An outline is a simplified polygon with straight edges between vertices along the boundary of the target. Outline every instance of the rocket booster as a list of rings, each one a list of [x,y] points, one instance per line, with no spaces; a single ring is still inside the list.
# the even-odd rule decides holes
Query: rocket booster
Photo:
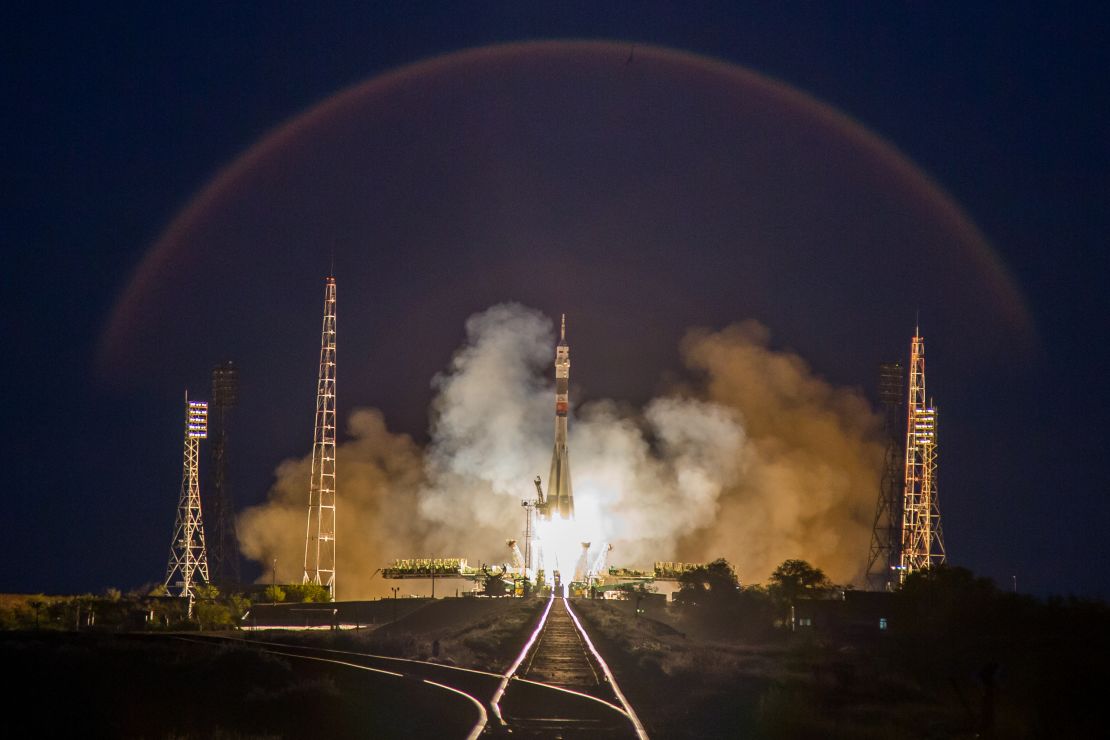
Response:
[[[560,340],[556,348],[555,365],[556,388],[555,419],[555,434],[554,447],[548,484],[546,514],[548,519],[557,514],[560,519],[574,519],[573,497],[569,465],[569,453],[567,443],[567,419],[569,400],[569,346],[566,340],[566,325],[565,313],[562,317]]]

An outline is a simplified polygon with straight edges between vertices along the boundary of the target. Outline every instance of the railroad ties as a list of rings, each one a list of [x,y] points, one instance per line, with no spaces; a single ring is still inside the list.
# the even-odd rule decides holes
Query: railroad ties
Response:
[[[505,718],[514,736],[545,738],[633,738],[637,735],[603,669],[591,651],[562,598],[555,598],[533,647],[520,665],[501,703]],[[544,691],[537,684],[560,688],[561,692]]]
[[[558,598],[554,602],[546,623],[534,649],[522,667],[521,674],[523,678],[573,690],[610,700],[612,696],[606,685],[604,674],[595,661],[583,639],[579,634],[563,600]]]

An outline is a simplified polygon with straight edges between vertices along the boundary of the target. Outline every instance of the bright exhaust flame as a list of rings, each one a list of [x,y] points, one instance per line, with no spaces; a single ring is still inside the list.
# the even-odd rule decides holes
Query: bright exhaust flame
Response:
[[[574,520],[553,519],[539,522],[537,528],[540,556],[539,566],[544,572],[545,583],[550,586],[554,586],[554,575],[558,571],[565,591],[566,585],[573,579],[575,566],[581,555],[582,543],[590,540],[583,539],[581,526]]]
[[[556,516],[549,520],[540,519],[536,523],[535,544],[537,555],[535,567],[543,570],[545,585],[554,586],[554,574],[558,570],[565,592],[568,582],[587,580],[591,568],[603,550],[607,550],[611,526],[606,526],[606,519],[601,504],[603,497],[598,495],[598,491],[592,484],[579,487],[575,503],[576,519],[561,519]],[[583,552],[585,543],[589,543],[588,552]]]

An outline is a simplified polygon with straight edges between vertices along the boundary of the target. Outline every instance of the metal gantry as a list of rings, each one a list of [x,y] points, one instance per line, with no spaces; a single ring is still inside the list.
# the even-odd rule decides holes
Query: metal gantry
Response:
[[[879,394],[884,412],[885,454],[866,572],[869,589],[877,591],[891,591],[897,584],[900,561],[904,462],[904,446],[903,411],[905,407],[904,367],[901,362],[881,363],[879,370]]]
[[[539,547],[536,536],[536,515],[544,516],[547,506],[540,476],[536,476],[533,482],[536,490],[536,498],[522,500],[521,504],[525,511],[525,520],[524,539],[525,545],[523,555],[525,577],[529,579],[534,578],[537,570],[536,564],[540,559]]]
[[[937,463],[937,411],[931,403],[926,404],[924,342],[917,328],[911,346],[905,453],[901,549],[899,572],[901,582],[910,573],[944,563],[946,559],[936,487]]]
[[[188,599],[188,613],[191,618],[196,595],[195,590],[198,583],[209,583],[209,576],[199,484],[199,442],[207,437],[208,406],[206,402],[190,401],[186,392],[185,410],[183,474],[173,540],[172,539],[164,586],[170,594]]]
[[[336,538],[336,288],[335,277],[329,276],[326,282],[315,419],[315,430],[310,482],[303,582],[327,586],[332,600],[336,599],[336,572],[335,568]]]
[[[213,581],[222,588],[237,589],[240,583],[240,566],[234,502],[228,472],[229,450],[229,433],[232,411],[237,404],[239,382],[237,369],[232,362],[228,361],[216,366],[211,372],[210,435],[209,441],[211,466],[210,473],[209,519],[211,538],[211,561]]]

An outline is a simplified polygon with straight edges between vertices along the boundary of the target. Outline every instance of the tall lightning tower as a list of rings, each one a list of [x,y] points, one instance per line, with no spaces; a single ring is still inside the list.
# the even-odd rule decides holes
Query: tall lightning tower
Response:
[[[574,506],[569,464],[569,452],[567,443],[569,396],[569,346],[566,340],[566,325],[565,313],[562,317],[560,339],[556,349],[555,367],[556,383],[555,428],[555,440],[547,491],[546,504],[543,510],[545,518],[550,519],[554,516],[564,519],[574,519]]]
[[[199,442],[207,436],[208,407],[206,402],[190,401],[186,392],[185,408],[183,475],[173,539],[171,545],[164,586],[171,594],[188,599],[188,615],[192,616],[196,584],[209,582],[209,573],[205,543],[199,483]]]
[[[885,454],[866,572],[869,589],[877,591],[890,591],[897,585],[900,562],[901,536],[904,459],[903,413],[904,405],[904,366],[899,362],[879,364],[879,394],[884,413]]]
[[[946,562],[936,487],[937,463],[937,413],[931,403],[926,404],[924,342],[917,327],[911,345],[905,453],[900,566],[899,570],[901,582],[910,573],[936,565]]]
[[[334,601],[336,597],[335,548],[336,524],[336,283],[333,275],[326,279],[315,419],[315,430],[310,483],[303,582],[325,585]]]
[[[233,409],[237,405],[239,384],[238,371],[232,362],[226,361],[215,367],[211,373],[210,430],[209,445],[211,466],[210,471],[209,521],[212,538],[210,551],[213,581],[221,587],[237,588],[240,582],[240,573],[234,502],[232,495],[228,473],[228,454],[229,428]]]

